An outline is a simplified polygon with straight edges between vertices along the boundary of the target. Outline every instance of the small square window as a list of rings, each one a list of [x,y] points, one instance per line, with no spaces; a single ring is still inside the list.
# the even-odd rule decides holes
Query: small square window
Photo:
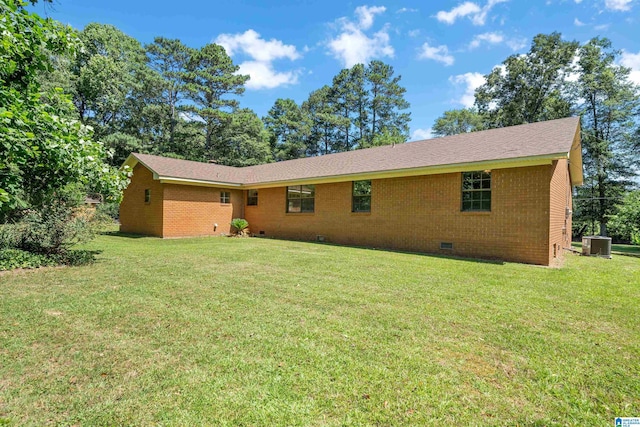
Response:
[[[224,191],[220,193],[220,203],[225,204],[229,204],[230,202],[230,192],[226,191]]]
[[[150,189],[145,189],[144,192],[144,202],[146,203],[150,203]]]

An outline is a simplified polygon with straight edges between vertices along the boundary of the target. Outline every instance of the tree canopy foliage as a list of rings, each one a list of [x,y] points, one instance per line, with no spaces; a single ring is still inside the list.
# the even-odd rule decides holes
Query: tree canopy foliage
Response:
[[[0,132],[2,138],[0,145],[0,217],[5,218],[27,208],[38,209],[50,203],[65,187],[81,185],[88,192],[101,193],[104,197],[117,200],[125,181],[122,173],[104,163],[107,153],[103,145],[92,140],[92,130],[79,121],[72,113],[74,109],[70,98],[57,89],[41,87],[39,76],[43,73],[52,71],[51,55],[73,57],[78,51],[79,40],[73,30],[50,19],[44,19],[26,10],[24,1],[0,0],[0,32],[2,39],[0,46]]]
[[[433,135],[439,137],[471,132],[484,129],[483,116],[473,109],[469,108],[468,109],[450,110],[444,112],[443,116],[437,119],[432,129]]]
[[[394,70],[390,65],[375,60],[366,65],[358,64],[349,69],[343,69],[334,77],[331,86],[325,86],[311,93],[306,101],[299,105],[290,99],[278,99],[264,120],[269,132],[272,149],[276,160],[282,160],[308,156],[314,156],[390,144],[403,143],[408,139],[410,114],[403,111],[409,108],[409,104],[404,98],[406,89],[400,85],[401,76],[394,76]]]

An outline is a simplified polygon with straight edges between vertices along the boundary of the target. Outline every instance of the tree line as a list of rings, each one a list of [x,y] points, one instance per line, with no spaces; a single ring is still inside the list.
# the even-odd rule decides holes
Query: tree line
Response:
[[[404,142],[408,137],[409,113],[402,112],[410,106],[404,98],[405,89],[400,84],[401,76],[394,76],[393,67],[378,61],[343,70],[334,78],[332,84],[315,91],[300,105],[290,99],[278,99],[262,121],[252,110],[240,107],[240,98],[250,77],[241,74],[222,46],[212,43],[199,48],[188,47],[179,40],[156,37],[152,43],[143,45],[111,25],[91,23],[78,33],[83,49],[76,55],[54,54],[54,70],[41,76],[42,85],[59,88],[71,95],[81,123],[93,127],[96,137],[115,153],[109,162],[119,166],[130,152],[135,151],[201,161],[212,161],[229,166],[241,166],[344,151],[377,145]]]
[[[625,201],[625,195],[638,184],[632,179],[638,176],[640,149],[640,88],[630,80],[630,69],[619,65],[620,54],[607,39],[596,37],[583,44],[573,41],[563,40],[560,32],[547,35],[541,34],[534,37],[530,51],[523,55],[512,55],[485,76],[485,83],[475,91],[475,103],[473,108],[446,111],[434,124],[433,131],[436,136],[441,136],[561,118],[577,115],[581,116],[584,175],[584,185],[576,188],[574,195],[574,230],[579,236],[586,232],[607,235],[607,226],[611,219],[614,225],[624,223],[615,216]],[[612,231],[624,240],[629,240],[630,233],[618,226]],[[640,224],[634,226],[640,232]]]

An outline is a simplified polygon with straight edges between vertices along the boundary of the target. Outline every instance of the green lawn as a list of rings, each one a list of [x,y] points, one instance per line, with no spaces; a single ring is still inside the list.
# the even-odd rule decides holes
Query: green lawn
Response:
[[[102,251],[95,265],[77,268],[57,268],[0,275],[0,425],[256,425],[613,425],[614,416],[640,416],[640,261],[632,257],[615,257],[610,260],[569,255],[563,269],[492,263],[278,240],[214,238],[171,240],[102,236],[88,247]]]

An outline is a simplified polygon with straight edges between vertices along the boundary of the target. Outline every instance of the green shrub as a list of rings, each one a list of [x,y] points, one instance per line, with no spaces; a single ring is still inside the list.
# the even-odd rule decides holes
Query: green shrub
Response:
[[[61,194],[59,199],[53,199],[43,203],[41,207],[24,210],[10,220],[13,222],[0,225],[0,249],[18,249],[37,254],[49,255],[66,253],[76,244],[87,242],[95,236],[100,224],[96,219],[94,215],[79,207],[80,200],[73,191],[68,194]]]
[[[37,254],[18,249],[2,249],[0,252],[0,271],[17,269],[18,268],[34,268],[55,266],[62,265],[77,266],[90,264],[95,261],[95,252],[84,250],[72,250],[62,254],[49,255]]]
[[[105,202],[107,203],[101,203],[97,205],[96,210],[96,215],[99,220],[105,220],[109,218],[113,220],[118,220],[119,216],[119,203],[111,203]]]
[[[18,268],[35,268],[47,266],[54,266],[59,263],[54,259],[45,255],[35,254],[25,251],[17,249],[2,249],[0,252],[0,271],[5,270],[10,270]]]
[[[0,224],[0,250],[7,249],[17,248],[20,241],[20,234],[15,224]]]
[[[230,223],[233,228],[236,229],[236,234],[241,235],[243,235],[245,230],[248,228],[249,224],[245,219],[239,218],[235,218]]]
[[[90,223],[91,219],[83,215],[75,215],[73,209],[63,203],[54,203],[39,211],[29,211],[15,226],[15,231],[17,242],[16,247],[31,252],[41,254],[59,254],[68,251],[71,246],[88,241],[95,236],[95,231]]]

